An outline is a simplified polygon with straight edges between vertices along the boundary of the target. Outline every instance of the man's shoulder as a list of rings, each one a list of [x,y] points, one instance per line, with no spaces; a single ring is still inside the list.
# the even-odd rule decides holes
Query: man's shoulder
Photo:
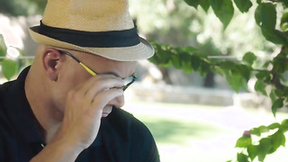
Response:
[[[143,125],[144,127],[144,125],[141,121],[136,118],[130,113],[122,109],[116,108],[114,108],[112,113],[108,116],[111,116],[107,119],[110,119],[114,121],[119,124],[125,124],[129,126],[130,127],[135,127],[135,125],[139,125],[137,126]]]
[[[2,84],[0,84],[0,95],[4,95],[8,92],[10,88],[13,84],[15,81],[8,81],[10,82],[6,82]]]
[[[9,96],[9,90],[13,83],[13,81],[11,82],[7,82],[3,84],[0,85],[0,124],[1,138],[5,137],[4,136],[8,137],[10,136],[11,138],[11,133],[10,135],[6,135],[12,132],[10,119],[9,116],[7,108],[9,107],[5,106],[5,101],[7,97],[8,94]]]
[[[6,116],[4,112],[5,111],[6,111],[5,109],[6,105],[5,107],[5,103],[7,99],[8,98],[9,98],[10,93],[10,89],[13,84],[13,81],[9,82],[7,82],[3,84],[0,85],[0,118],[2,118]]]
[[[125,120],[130,120],[134,118],[134,116],[130,113],[120,108],[116,108],[114,107],[111,114],[109,116],[111,115],[113,117],[117,117],[118,119]]]
[[[158,162],[159,160],[159,155],[156,144],[152,135],[150,131],[146,125],[136,118],[130,113],[124,110],[120,109],[116,109],[112,114],[114,128],[124,140],[124,141],[128,141],[129,145],[130,153],[130,157],[131,161],[149,161]],[[123,148],[123,145],[119,145],[119,148]],[[114,141],[113,145],[118,142]],[[110,137],[109,141],[112,141]]]
[[[137,136],[140,138],[142,135],[144,139],[145,138],[148,136],[152,136],[149,129],[148,128],[143,122],[139,120],[130,113],[122,109],[114,108],[112,113],[109,116],[108,120],[110,124],[120,132],[124,133],[125,132],[133,136]]]
[[[12,85],[13,85],[13,81],[9,82],[7,82],[3,84],[0,85],[0,112],[2,112],[4,111],[5,106],[3,105],[5,105],[4,101],[5,103],[5,99],[9,96],[9,91]],[[0,113],[2,114],[4,113]]]

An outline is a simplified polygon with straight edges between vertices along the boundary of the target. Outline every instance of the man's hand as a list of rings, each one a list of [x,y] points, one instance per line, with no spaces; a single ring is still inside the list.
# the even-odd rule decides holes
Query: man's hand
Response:
[[[123,87],[124,83],[123,80],[112,75],[99,75],[92,78],[82,85],[70,91],[66,99],[65,113],[64,116],[63,123],[60,129],[58,137],[63,138],[71,137],[72,141],[76,142],[77,146],[81,147],[84,149],[90,146],[95,139],[99,130],[103,107],[107,105],[109,101],[123,94],[123,90],[118,87]]]
[[[48,144],[33,160],[35,160],[42,155],[46,156],[45,158],[49,157],[49,161],[74,161],[77,157],[83,150],[91,145],[95,139],[98,133],[102,116],[102,112],[104,107],[112,100],[117,97],[123,95],[123,90],[119,87],[123,87],[124,83],[122,79],[112,75],[98,75],[93,77],[82,84],[73,89],[67,94],[63,122],[61,126],[56,134]],[[53,160],[50,158],[54,156]]]

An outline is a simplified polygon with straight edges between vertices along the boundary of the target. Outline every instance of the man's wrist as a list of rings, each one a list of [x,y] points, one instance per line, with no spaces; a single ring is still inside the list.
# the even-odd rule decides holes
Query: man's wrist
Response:
[[[44,147],[44,149],[30,161],[33,162],[39,162],[53,161],[65,162],[68,161],[75,161],[78,156],[83,150],[83,148],[76,144],[77,143],[72,140],[65,139],[54,141],[53,141]]]

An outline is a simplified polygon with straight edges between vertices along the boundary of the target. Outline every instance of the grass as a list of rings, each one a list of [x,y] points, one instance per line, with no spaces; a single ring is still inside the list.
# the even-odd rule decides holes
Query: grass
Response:
[[[147,125],[155,139],[159,150],[160,156],[162,162],[224,162],[228,160],[235,159],[236,155],[236,150],[234,147],[237,139],[242,135],[243,131],[257,126],[270,124],[271,123],[288,117],[286,114],[280,114],[278,119],[274,119],[272,114],[262,111],[248,111],[232,107],[218,107],[194,105],[154,103],[135,102],[127,105],[124,108]],[[281,148],[277,153],[270,155],[266,158],[265,162],[283,162],[288,160],[286,154],[288,149]]]

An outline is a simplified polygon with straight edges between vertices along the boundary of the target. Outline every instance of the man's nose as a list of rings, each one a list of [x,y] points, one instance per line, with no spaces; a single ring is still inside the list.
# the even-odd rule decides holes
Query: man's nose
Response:
[[[115,98],[108,103],[108,105],[112,105],[118,108],[120,108],[124,105],[125,101],[124,100],[124,96],[122,95],[120,96],[119,96]]]

